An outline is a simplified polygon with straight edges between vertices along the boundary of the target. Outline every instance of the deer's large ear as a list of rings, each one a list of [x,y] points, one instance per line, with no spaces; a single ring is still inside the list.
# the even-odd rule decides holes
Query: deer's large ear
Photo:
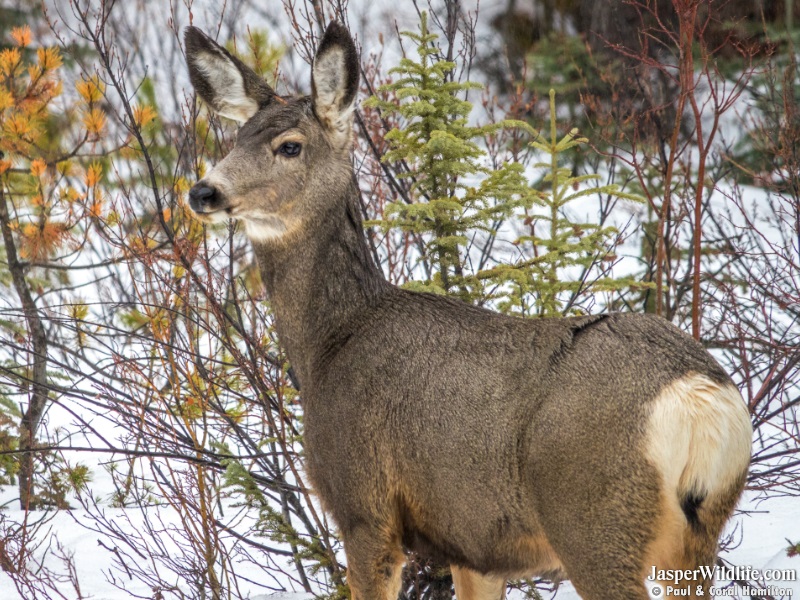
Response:
[[[336,21],[330,23],[323,37],[313,63],[312,74],[312,97],[315,114],[328,130],[331,139],[335,145],[342,147],[351,139],[352,119],[359,79],[359,61],[354,43],[346,28]]]
[[[190,25],[186,30],[184,35],[187,62],[192,85],[199,96],[220,115],[242,123],[247,121],[262,107],[271,101],[276,94],[263,79],[238,59],[208,37],[197,28]]]

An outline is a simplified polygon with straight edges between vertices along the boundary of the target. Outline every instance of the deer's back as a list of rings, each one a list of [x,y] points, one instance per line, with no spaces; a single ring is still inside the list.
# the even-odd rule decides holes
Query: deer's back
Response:
[[[534,539],[542,533],[536,506],[547,500],[538,496],[540,488],[569,502],[575,471],[605,473],[608,480],[625,481],[627,471],[649,469],[639,452],[649,403],[665,385],[690,372],[700,372],[717,381],[729,381],[724,372],[699,344],[658,317],[626,314],[558,319],[520,319],[507,317],[436,296],[391,290],[383,302],[363,317],[340,348],[328,356],[304,390],[306,405],[306,441],[310,475],[324,502],[344,529],[373,509],[397,511],[408,544],[453,563],[513,572],[519,568],[510,539]]]

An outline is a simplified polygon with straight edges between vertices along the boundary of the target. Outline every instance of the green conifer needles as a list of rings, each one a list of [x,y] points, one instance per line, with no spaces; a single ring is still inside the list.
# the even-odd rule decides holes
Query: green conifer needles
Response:
[[[404,32],[416,45],[418,61],[405,56],[391,72],[398,78],[379,89],[383,98],[373,97],[364,103],[394,117],[399,124],[386,135],[390,148],[382,160],[407,166],[398,175],[411,180],[411,202],[390,203],[383,219],[372,224],[387,230],[395,228],[421,235],[426,242],[423,258],[433,265],[431,280],[411,284],[415,289],[456,295],[467,301],[480,304],[490,303],[503,312],[526,315],[559,313],[577,291],[626,288],[632,281],[598,277],[589,285],[585,273],[578,279],[564,279],[571,267],[582,267],[584,271],[608,258],[608,245],[617,230],[589,223],[571,221],[564,209],[577,199],[599,194],[635,199],[613,185],[591,186],[597,175],[573,176],[569,170],[558,165],[565,152],[586,141],[573,130],[558,140],[554,95],[551,91],[551,124],[549,140],[539,136],[527,123],[511,119],[474,127],[467,122],[473,105],[459,96],[480,84],[455,81],[452,74],[457,64],[439,59],[435,35],[428,31],[427,16],[422,13],[419,33]],[[527,182],[524,165],[508,161],[493,169],[483,142],[486,136],[507,128],[520,128],[535,138],[531,145],[551,160],[535,165],[549,170],[543,181],[551,189],[538,192]],[[504,231],[506,251],[494,244],[499,231]],[[528,235],[512,234],[524,218]],[[476,247],[482,247],[479,260],[474,257]]]

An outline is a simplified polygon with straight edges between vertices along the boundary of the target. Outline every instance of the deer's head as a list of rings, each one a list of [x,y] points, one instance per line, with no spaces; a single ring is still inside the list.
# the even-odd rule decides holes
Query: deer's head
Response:
[[[186,54],[191,81],[198,95],[216,112],[241,124],[233,150],[189,191],[190,205],[198,218],[206,222],[216,222],[231,218],[243,221],[248,235],[254,241],[279,239],[304,222],[322,214],[320,199],[340,197],[351,180],[350,154],[352,118],[358,84],[359,67],[355,46],[347,30],[335,21],[329,26],[321,42],[312,67],[312,94],[304,97],[280,97],[261,77],[195,27],[189,27],[185,34]]]

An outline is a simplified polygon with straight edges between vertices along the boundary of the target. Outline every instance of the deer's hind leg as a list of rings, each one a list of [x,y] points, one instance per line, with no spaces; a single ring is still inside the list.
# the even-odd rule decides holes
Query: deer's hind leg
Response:
[[[552,536],[551,541],[563,564],[570,580],[583,600],[648,600],[650,596],[645,581],[646,571],[645,556],[650,536],[649,526],[652,522],[637,511],[618,506],[604,506],[595,511],[585,513],[571,523],[572,532],[568,537]]]
[[[560,494],[540,495],[540,513],[544,530],[553,549],[562,563],[569,578],[583,600],[649,600],[648,588],[645,584],[647,550],[653,538],[653,530],[659,518],[660,488],[652,468],[642,461],[631,460],[620,473],[606,465],[597,462],[592,469],[574,469]]]
[[[402,566],[405,560],[399,533],[391,527],[380,525],[369,525],[361,523],[342,532],[347,563],[347,578],[352,594],[352,600],[396,600],[400,591]]]
[[[650,596],[644,580],[644,574],[641,562],[641,551],[625,550],[626,543],[619,544],[619,539],[584,539],[585,546],[580,549],[573,548],[569,556],[563,560],[569,579],[583,600],[649,600]]]
[[[468,569],[451,565],[451,572],[455,588],[456,600],[502,600],[505,595],[505,588],[506,582],[504,578],[491,575],[484,575]]]

